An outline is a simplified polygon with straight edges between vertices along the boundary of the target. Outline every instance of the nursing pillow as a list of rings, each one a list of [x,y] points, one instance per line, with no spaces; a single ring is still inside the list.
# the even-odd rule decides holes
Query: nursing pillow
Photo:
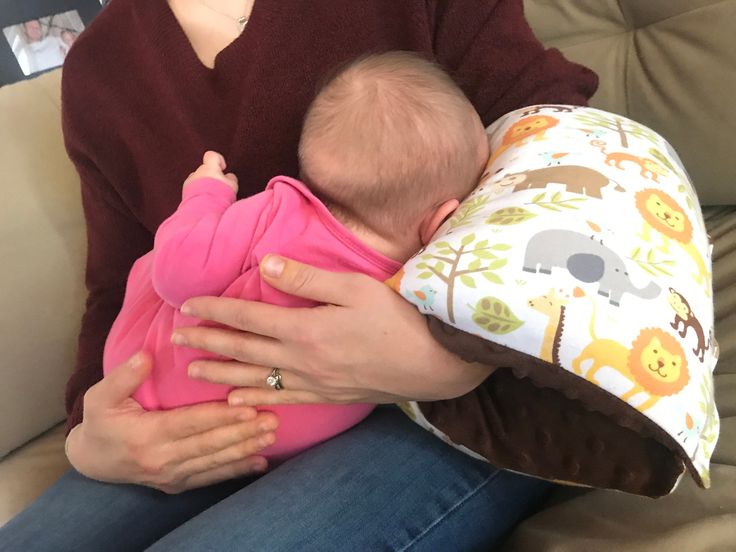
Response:
[[[521,462],[500,462],[504,467],[551,479],[652,495],[669,493],[687,468],[701,486],[709,487],[708,464],[720,425],[714,401],[712,374],[719,350],[714,339],[710,247],[694,188],[675,151],[664,138],[645,126],[621,116],[596,109],[558,105],[539,105],[511,112],[488,127],[492,154],[480,184],[438,231],[429,244],[409,260],[389,284],[430,318],[434,336],[462,357],[512,369],[513,380],[527,380],[575,412],[573,423],[555,414],[548,417],[539,411],[522,422],[535,428]],[[419,403],[406,403],[403,407],[414,420],[470,454],[479,454],[431,422]],[[549,456],[557,455],[561,468],[549,468]],[[568,444],[563,447],[547,442],[556,435]],[[516,404],[519,409],[534,409],[534,405]]]

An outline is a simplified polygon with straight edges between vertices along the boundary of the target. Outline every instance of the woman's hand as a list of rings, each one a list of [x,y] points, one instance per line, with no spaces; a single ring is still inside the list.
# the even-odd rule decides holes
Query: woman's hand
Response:
[[[187,301],[181,310],[184,314],[226,325],[233,329],[201,327],[178,329],[172,338],[173,343],[206,350],[236,360],[230,361],[195,361],[189,367],[191,377],[240,387],[229,395],[230,404],[258,405],[292,403],[345,403],[360,402],[383,403],[407,400],[439,400],[463,395],[478,385],[493,371],[490,367],[464,362],[440,346],[432,337],[423,318],[416,309],[382,283],[360,274],[333,273],[271,255],[261,262],[261,271],[268,284],[287,293],[326,304],[312,308],[288,308],[230,298],[197,298]],[[266,385],[266,379],[274,367],[280,368],[284,390],[274,390]]]
[[[265,458],[256,455],[259,451],[273,442],[277,419],[272,413],[258,412],[249,407],[233,407],[224,402],[203,404],[166,411],[146,411],[130,396],[150,372],[150,358],[139,353],[88,390],[84,397],[84,420],[69,433],[66,449],[69,461],[76,470],[90,478],[108,482],[141,484],[172,494],[245,475],[263,472],[267,467]]]

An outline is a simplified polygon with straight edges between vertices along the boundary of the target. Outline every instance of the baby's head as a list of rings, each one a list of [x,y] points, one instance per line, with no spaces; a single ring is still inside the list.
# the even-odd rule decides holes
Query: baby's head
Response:
[[[73,44],[77,37],[75,33],[65,28],[60,34],[61,39],[69,48]]]
[[[301,177],[320,198],[348,225],[370,231],[387,240],[408,239],[426,242],[442,221],[476,185],[488,156],[488,143],[480,118],[461,90],[439,66],[407,51],[361,57],[343,68],[321,88],[306,114],[299,149]]]

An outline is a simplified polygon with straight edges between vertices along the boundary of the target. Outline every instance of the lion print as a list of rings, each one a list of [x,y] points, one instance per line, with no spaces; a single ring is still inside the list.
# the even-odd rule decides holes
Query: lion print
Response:
[[[573,362],[573,368],[576,374],[582,374],[582,363],[592,360],[592,364],[585,374],[585,379],[600,385],[595,375],[604,366],[609,366],[631,381],[633,386],[618,398],[627,401],[637,394],[645,391],[650,397],[636,408],[642,412],[652,407],[661,397],[673,395],[681,391],[689,382],[689,374],[685,352],[675,338],[658,328],[644,328],[639,334],[629,349],[614,340],[606,339],[597,339],[590,343]]]
[[[711,295],[711,276],[700,253],[692,242],[692,224],[685,212],[670,195],[660,190],[648,188],[635,193],[636,206],[644,220],[640,238],[649,243],[653,241],[651,237],[652,231],[658,233],[662,241],[658,249],[664,253],[669,251],[670,240],[674,240],[692,260],[697,270],[693,275],[694,280],[703,287],[707,296]]]
[[[545,134],[547,130],[554,127],[559,124],[559,119],[550,116],[540,115],[532,115],[534,116],[525,117],[513,124],[503,135],[502,142],[499,148],[493,152],[486,165],[486,172],[499,156],[512,147],[520,147],[532,139],[538,141],[545,139]]]
[[[588,329],[592,340],[572,362],[573,372],[579,375],[583,375],[583,363],[591,363],[584,375],[585,379],[601,386],[596,376],[601,367],[610,367],[626,378],[632,383],[632,387],[618,398],[628,402],[633,396],[643,392],[648,394],[648,398],[636,408],[642,412],[652,407],[662,397],[676,394],[686,386],[690,377],[685,352],[675,337],[658,328],[643,328],[629,348],[612,339],[597,338],[595,330],[596,302],[589,297],[593,307]]]

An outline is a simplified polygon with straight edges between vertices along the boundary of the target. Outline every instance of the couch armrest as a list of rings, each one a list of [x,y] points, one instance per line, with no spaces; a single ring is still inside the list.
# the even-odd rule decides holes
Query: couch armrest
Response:
[[[0,458],[64,418],[63,393],[76,353],[76,341],[85,295],[83,276],[85,260],[85,231],[77,175],[65,152],[62,139],[60,119],[60,70],[0,89],[0,112],[4,116],[0,128],[0,165],[3,171],[0,215],[0,348],[2,352],[0,396]]]

